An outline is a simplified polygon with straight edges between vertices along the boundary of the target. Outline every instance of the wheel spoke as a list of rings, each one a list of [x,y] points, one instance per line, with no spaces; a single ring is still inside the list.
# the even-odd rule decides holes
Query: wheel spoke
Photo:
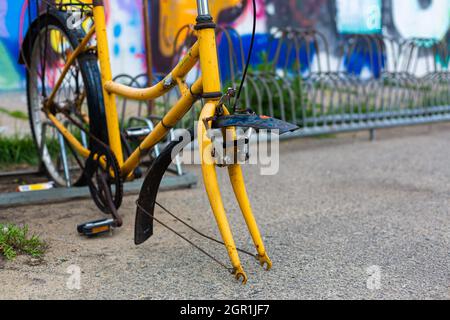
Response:
[[[40,158],[51,178],[61,185],[70,186],[72,182],[81,181],[83,170],[79,169],[80,160],[76,154],[67,152],[67,143],[64,138],[53,125],[49,123],[45,114],[42,110],[44,101],[43,97],[52,92],[54,86],[61,75],[62,69],[69,59],[70,54],[74,51],[69,38],[61,28],[55,25],[47,25],[42,27],[31,51],[28,82],[30,117],[34,135],[39,151]],[[85,86],[79,63],[77,59],[62,80],[54,98],[54,103],[56,107],[66,108],[71,114],[75,114],[89,129],[89,125],[87,121],[88,107],[84,90]],[[85,147],[88,147],[88,140],[77,127],[66,127]],[[61,122],[63,117],[57,112],[56,116]]]

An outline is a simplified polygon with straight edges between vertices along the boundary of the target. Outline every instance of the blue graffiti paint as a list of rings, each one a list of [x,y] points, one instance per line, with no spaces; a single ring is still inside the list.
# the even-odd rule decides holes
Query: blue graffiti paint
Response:
[[[19,38],[18,40],[21,5],[18,1],[9,0],[5,2],[0,3],[0,90],[11,89],[17,89],[23,86],[23,80],[25,76],[25,72],[22,66],[18,65],[17,61],[19,54]]]
[[[116,24],[113,29],[113,33],[115,38],[119,38],[122,32],[122,28],[120,24]]]
[[[275,66],[276,70],[285,70],[292,72],[297,70],[296,61],[297,54],[295,48],[284,40],[281,44],[279,39],[273,39],[270,35],[264,34],[258,34],[255,39],[255,45],[251,60],[251,64],[254,69],[258,69],[259,67],[268,63]],[[244,60],[242,57],[240,45],[238,38],[234,35],[230,34],[232,41],[232,46],[234,58],[233,63],[236,74],[243,70],[243,62],[246,61],[249,48],[251,35],[246,35],[242,37]],[[219,58],[221,65],[221,77],[224,82],[231,78],[231,70],[229,54],[229,42],[226,37],[222,37],[218,47],[219,54]],[[311,43],[307,45],[299,45],[300,69],[302,73],[308,70],[316,53],[313,44]],[[280,46],[279,59],[276,59],[277,48]]]
[[[331,24],[327,21],[316,21],[315,26],[328,35],[334,35],[336,30],[341,34],[357,33],[364,34],[377,34],[385,31],[390,35],[408,37],[425,36],[441,39],[450,24],[450,0],[434,0],[425,5],[418,5],[419,0],[393,0],[393,6],[389,7],[392,11],[384,10],[381,0],[335,0],[336,13],[333,13],[336,24]],[[24,68],[17,64],[19,53],[19,42],[23,35],[19,35],[20,18],[24,19],[24,32],[29,24],[27,15],[20,17],[23,1],[11,0],[0,0],[0,80],[0,90],[23,87],[25,76]],[[113,19],[109,21],[121,21],[113,25],[111,32],[112,39],[111,43],[113,67],[122,70],[121,66],[128,61],[136,61],[136,56],[141,55],[142,47],[139,38],[134,38],[130,41],[125,41],[130,29],[139,29],[142,22],[139,9],[141,0],[109,0],[113,7],[122,9],[110,13],[120,19]],[[386,63],[386,57],[382,56],[380,61],[378,52],[370,52],[359,49],[343,60],[343,69],[360,76],[365,70],[372,70],[375,76],[379,76]],[[271,41],[268,34],[257,34],[255,52],[252,58],[252,64],[255,69],[263,62],[273,60],[279,40]],[[303,45],[300,51],[300,65],[302,73],[306,73],[310,68],[315,68],[309,64],[315,61],[316,53],[313,44]],[[231,71],[228,55],[228,42],[222,37],[219,47],[222,79],[230,79]],[[276,69],[282,69],[287,67],[291,70],[295,70],[295,54],[288,43],[283,43],[280,55],[288,58],[277,62]],[[238,50],[238,40],[233,36],[233,47],[237,53],[237,70],[242,70],[242,59]],[[334,59],[339,55],[335,39],[331,39],[330,51]],[[248,50],[250,34],[243,34],[244,53]],[[389,14],[392,21],[391,25],[383,25],[382,13]],[[33,8],[32,18],[36,17],[35,1],[31,1]],[[263,23],[267,23],[266,28],[270,29],[269,22],[261,22],[259,30],[264,30]],[[242,27],[241,22],[236,22],[237,28],[247,30],[250,28]],[[442,65],[446,65],[450,62],[438,60]],[[153,44],[158,45],[159,39],[153,39]],[[267,57],[263,57],[263,53],[269,48]],[[269,1],[272,5],[277,6],[277,1]],[[426,23],[433,18],[433,24]],[[324,14],[320,19],[328,16]],[[409,21],[416,21],[415,25]],[[285,23],[294,23],[292,20]],[[156,14],[151,12],[151,16]]]
[[[113,53],[115,56],[119,56],[120,54],[120,46],[118,44],[114,44],[113,49]]]

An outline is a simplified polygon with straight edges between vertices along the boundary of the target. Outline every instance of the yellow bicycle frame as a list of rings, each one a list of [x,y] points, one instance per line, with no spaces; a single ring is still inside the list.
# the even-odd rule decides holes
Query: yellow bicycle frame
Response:
[[[90,150],[86,149],[64,126],[49,110],[57,91],[62,84],[63,79],[76,59],[78,55],[86,50],[89,42],[95,34],[97,39],[97,50],[101,73],[107,125],[110,148],[117,158],[124,178],[132,178],[132,173],[139,165],[142,156],[146,154],[165,137],[168,133],[186,114],[200,95],[206,100],[198,125],[199,141],[202,164],[203,179],[212,209],[234,269],[234,273],[237,279],[241,279],[243,283],[247,283],[247,276],[242,268],[236,247],[226,215],[220,191],[216,173],[216,166],[212,157],[212,142],[208,135],[203,119],[208,119],[215,115],[221,95],[221,88],[216,43],[215,26],[209,12],[208,0],[197,0],[199,15],[196,28],[198,36],[198,40],[168,76],[154,86],[144,89],[136,89],[113,82],[111,69],[106,27],[105,11],[103,0],[86,0],[81,2],[93,5],[93,15],[94,25],[69,58],[62,72],[61,76],[47,102],[45,110],[49,119],[77,152],[86,159],[90,154]],[[116,95],[135,100],[152,100],[164,95],[176,86],[180,88],[182,96],[155,128],[125,162],[123,157],[116,101]],[[258,253],[257,257],[262,266],[266,265],[267,269],[271,269],[272,263],[267,254],[251,208],[245,186],[240,165],[232,165],[228,169],[233,189]],[[199,61],[203,76],[199,79],[189,88],[185,82],[185,77]],[[230,134],[235,134],[233,129]]]

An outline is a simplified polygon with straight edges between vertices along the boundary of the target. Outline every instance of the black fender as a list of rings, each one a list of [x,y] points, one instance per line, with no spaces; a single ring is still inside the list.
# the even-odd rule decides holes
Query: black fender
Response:
[[[169,144],[154,161],[146,176],[139,196],[135,224],[135,236],[134,240],[136,245],[139,245],[147,241],[153,234],[154,223],[153,219],[154,215],[156,200],[161,183],[165,173],[173,160],[172,155],[173,152],[178,153],[177,151],[181,150],[194,140],[194,129],[188,130],[190,138],[186,136],[180,137],[178,141],[174,141]]]
[[[29,61],[25,60],[30,58],[30,52],[32,45],[33,38],[35,33],[39,31],[40,21],[45,21],[45,19],[57,19],[62,24],[67,23],[67,14],[52,8],[49,8],[46,12],[39,15],[30,25],[27,31],[21,46],[18,61],[18,63],[22,65],[27,64],[28,66]],[[78,38],[83,39],[82,34],[80,34]],[[73,32],[79,32],[77,29]]]
[[[281,120],[270,117],[265,116],[261,116],[253,114],[236,114],[234,115],[230,115],[218,117],[215,117],[212,122],[212,129],[222,129],[231,127],[252,128],[256,130],[278,130],[279,134],[281,135],[298,130],[299,128],[298,126]]]

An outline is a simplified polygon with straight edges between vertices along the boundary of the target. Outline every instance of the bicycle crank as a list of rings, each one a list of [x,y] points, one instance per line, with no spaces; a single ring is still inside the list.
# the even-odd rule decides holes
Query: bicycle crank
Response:
[[[79,233],[90,237],[108,232],[123,225],[123,221],[118,212],[123,200],[123,182],[120,167],[116,157],[109,147],[97,137],[90,133],[65,110],[60,110],[70,122],[89,136],[94,146],[84,166],[76,154],[75,150],[68,144],[70,150],[75,156],[75,158],[83,172],[84,179],[89,188],[93,200],[97,207],[104,213],[113,216],[113,219],[97,220],[78,225],[77,230]]]
[[[92,152],[86,163],[85,174],[91,195],[94,202],[103,213],[112,215],[114,219],[106,219],[89,222],[79,225],[77,229],[79,233],[89,237],[109,233],[112,229],[122,227],[123,221],[118,212],[123,200],[123,183],[119,166],[117,160],[111,151],[105,148],[97,147],[98,151]]]

